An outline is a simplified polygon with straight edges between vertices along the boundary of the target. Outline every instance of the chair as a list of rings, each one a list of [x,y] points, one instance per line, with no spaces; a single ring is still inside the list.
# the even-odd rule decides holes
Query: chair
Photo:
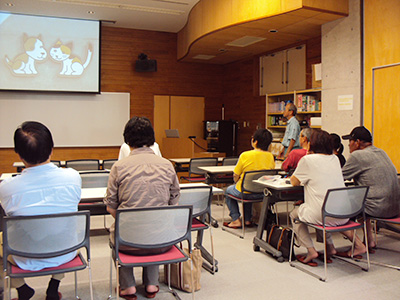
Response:
[[[95,170],[99,170],[100,168],[100,163],[98,159],[79,159],[75,160],[67,160],[66,163],[66,167],[68,168],[72,168],[78,171]]]
[[[384,228],[399,233],[399,228],[394,228],[390,226],[393,225],[400,225],[400,215],[394,218],[385,218],[373,217],[369,216],[368,218],[373,222],[374,222],[375,239],[376,249],[390,251],[395,252],[399,252],[398,250],[381,247],[378,247],[377,238],[377,224],[384,225]],[[393,265],[375,261],[370,261],[371,264],[373,264],[398,270],[400,270],[400,266]]]
[[[106,159],[105,161],[104,159],[102,164],[103,170],[111,170],[112,167],[114,163],[118,161],[118,159]]]
[[[206,157],[202,158],[192,158],[190,159],[189,168],[189,172],[188,176],[180,176],[181,181],[182,179],[191,182],[205,182],[207,178],[206,177],[207,172],[198,168],[198,167],[205,166],[216,166],[218,163],[218,158],[214,157],[210,158],[209,157]],[[193,176],[193,175],[197,175],[198,176]]]
[[[238,160],[238,157],[225,157],[224,159],[223,157],[222,164],[223,165],[236,165]]]
[[[115,263],[116,273],[116,291],[119,290],[119,266],[134,267],[144,267],[152,265],[160,265],[167,264],[170,272],[170,263],[182,262],[188,260],[192,262],[189,255],[180,248],[176,244],[186,240],[188,244],[189,253],[191,253],[191,236],[192,206],[159,206],[157,207],[152,207],[125,209],[118,209],[116,213],[115,222],[115,234],[114,241],[110,241],[111,252],[110,273],[110,290],[109,299],[112,299],[112,264]],[[167,252],[160,254],[139,255],[125,254],[119,251],[121,246],[142,249],[151,249],[172,246]],[[176,299],[180,299],[177,293],[171,288],[169,283],[168,291],[172,293]],[[192,297],[194,300],[194,288],[192,291]],[[120,299],[117,291],[116,300]],[[193,271],[193,264],[191,270]],[[192,277],[193,284],[193,272]]]
[[[82,181],[82,188],[94,188],[107,187],[109,175],[109,171],[98,170],[96,171],[79,171]],[[103,201],[99,201],[93,202],[94,201],[86,202],[81,201],[78,206],[78,210],[89,210],[91,216],[100,215],[104,215],[104,229],[108,230],[106,222],[106,217],[108,214],[106,206]]]
[[[364,186],[355,186],[351,187],[339,188],[333,189],[329,189],[326,194],[322,208],[322,225],[312,224],[296,219],[293,221],[303,223],[317,230],[323,230],[324,254],[324,278],[304,268],[297,263],[292,262],[292,252],[294,240],[294,234],[292,235],[291,244],[291,249],[289,259],[290,265],[299,269],[325,282],[327,278],[327,268],[326,239],[326,233],[339,232],[350,230],[354,230],[354,237],[352,245],[352,252],[353,250],[356,233],[356,229],[363,228],[366,244],[368,244],[364,209],[366,196],[370,187]],[[330,217],[340,219],[344,219],[356,217],[362,215],[362,223],[349,220],[345,225],[333,226],[325,225],[326,218]],[[363,268],[357,264],[349,260],[335,256],[337,258],[362,268],[364,271],[368,271],[370,266],[368,248],[367,250],[367,268]]]
[[[89,234],[90,226],[90,215],[88,211],[64,213],[57,214],[33,216],[9,216],[3,218],[3,257],[4,279],[5,294],[11,300],[10,278],[33,277],[49,275],[70,272],[75,272],[75,298],[79,299],[77,293],[77,271],[88,268],[89,276],[89,283],[91,300],[93,300],[93,296],[90,253],[90,238]],[[38,271],[30,271],[24,270],[15,265],[13,265],[7,261],[8,255],[14,255],[23,257],[41,259],[55,257],[76,251],[81,248],[86,248],[86,261],[80,251],[76,255],[72,260],[57,267],[46,268]]]
[[[82,188],[92,188],[103,187],[107,187],[109,175],[109,171],[103,170],[99,170],[95,171],[80,171],[79,173],[81,177],[82,181]]]
[[[241,203],[242,208],[241,213],[242,217],[244,217],[244,204],[249,203],[262,202],[264,198],[263,192],[264,188],[263,186],[254,182],[254,181],[261,177],[265,175],[276,175],[279,170],[260,170],[256,171],[244,172],[241,188],[242,191],[240,196],[238,197],[228,194],[224,194],[228,197]],[[245,226],[243,221],[242,228],[242,233],[240,234],[233,230],[226,227],[222,227],[222,230],[229,232],[240,237],[240,238],[244,238],[245,232]],[[253,193],[260,194],[260,198],[250,200],[245,198],[247,193]],[[222,218],[225,222],[225,204],[223,207],[223,214]]]
[[[211,220],[211,210],[212,188],[211,186],[201,186],[197,187],[181,187],[180,193],[179,205],[193,205],[193,215],[191,231],[197,231],[197,239],[193,246],[201,250],[203,256],[207,261],[211,261],[211,267],[203,264],[203,267],[211,273],[214,274],[216,271],[216,262],[214,254],[214,248],[212,232],[211,226],[205,222],[207,216],[208,220]],[[210,228],[211,254],[206,250],[202,244],[204,230]]]

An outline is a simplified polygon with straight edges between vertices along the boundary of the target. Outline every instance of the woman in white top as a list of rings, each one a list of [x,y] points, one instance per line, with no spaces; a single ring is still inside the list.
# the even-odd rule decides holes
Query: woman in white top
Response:
[[[125,143],[123,143],[120,148],[118,160],[120,160],[126,157],[128,157],[131,151],[131,148]],[[154,152],[155,154],[161,157],[162,157],[159,146],[155,141],[153,145],[148,148],[151,148]]]
[[[301,159],[296,169],[291,178],[292,185],[297,186],[301,184],[304,185],[304,203],[294,209],[290,215],[292,219],[296,218],[306,222],[322,225],[322,207],[326,193],[328,189],[345,187],[339,159],[333,153],[333,147],[331,137],[326,131],[313,129],[310,140],[308,154]],[[308,252],[307,256],[298,255],[297,259],[302,262],[311,266],[316,266],[317,264],[311,260],[320,256],[314,247],[308,231],[308,226],[301,223],[293,223],[293,229],[301,245],[307,248]],[[327,251],[328,257],[337,253],[330,234],[327,234]],[[341,219],[327,218],[327,225],[335,226],[347,223],[348,219]],[[354,254],[356,255],[366,252],[365,247],[358,238],[356,242]],[[347,236],[352,232],[343,232]]]

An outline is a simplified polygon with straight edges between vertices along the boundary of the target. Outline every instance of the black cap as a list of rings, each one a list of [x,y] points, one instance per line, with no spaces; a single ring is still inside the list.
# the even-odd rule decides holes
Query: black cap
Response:
[[[353,129],[350,134],[342,136],[342,139],[347,140],[358,140],[366,142],[372,142],[372,137],[370,131],[363,126],[358,126]]]

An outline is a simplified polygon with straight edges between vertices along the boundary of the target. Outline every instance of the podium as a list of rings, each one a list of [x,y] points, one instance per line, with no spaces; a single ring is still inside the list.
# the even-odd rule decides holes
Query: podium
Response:
[[[207,148],[207,141],[200,138],[196,138],[192,140],[188,138],[163,138],[162,143],[162,147],[161,152],[164,158],[182,158],[205,157],[224,157],[226,153],[210,152],[205,152]]]

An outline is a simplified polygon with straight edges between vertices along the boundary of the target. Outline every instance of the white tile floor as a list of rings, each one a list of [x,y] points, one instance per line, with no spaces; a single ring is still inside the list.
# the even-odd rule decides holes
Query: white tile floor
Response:
[[[213,228],[216,257],[219,262],[219,270],[214,276],[203,269],[201,281],[202,287],[196,294],[196,300],[214,300],[227,299],[231,300],[256,299],[311,299],[399,299],[400,289],[400,271],[371,265],[370,271],[366,272],[335,259],[328,269],[328,280],[324,283],[315,278],[308,275],[295,268],[291,268],[287,262],[279,263],[264,251],[254,252],[252,242],[256,229],[247,229],[245,239],[241,239],[218,228]],[[107,299],[108,294],[109,258],[108,235],[103,234],[91,236],[91,247],[94,293],[96,300]],[[28,284],[35,288],[36,293],[33,299],[44,299],[49,277],[27,279]],[[386,231],[389,235],[378,234],[378,245],[400,250],[400,236]],[[370,255],[372,260],[385,261],[394,264],[400,265],[400,253],[395,253],[382,250],[377,250],[375,254]],[[67,274],[61,285],[60,290],[63,294],[63,299],[70,300],[74,299],[73,274]],[[79,280],[79,294],[82,300],[90,299],[88,285],[88,276],[86,271],[81,271],[78,276]],[[349,242],[337,234],[334,235],[335,243],[338,248],[348,246]],[[213,205],[213,215],[222,225],[222,207]],[[173,299],[172,295],[165,293],[166,286],[161,283],[161,291],[155,299]],[[100,217],[92,217],[92,228],[101,228],[104,220]],[[179,292],[180,297],[184,300],[191,300],[191,293]],[[142,287],[138,287],[138,299],[145,299]],[[206,231],[204,238],[204,244],[209,247],[209,235]],[[323,272],[323,264],[319,263],[318,267],[312,269]],[[140,282],[140,270],[136,270],[137,277]],[[301,247],[296,253],[305,252]],[[321,244],[316,243],[316,247],[321,249]],[[17,295],[14,289],[13,296]]]

